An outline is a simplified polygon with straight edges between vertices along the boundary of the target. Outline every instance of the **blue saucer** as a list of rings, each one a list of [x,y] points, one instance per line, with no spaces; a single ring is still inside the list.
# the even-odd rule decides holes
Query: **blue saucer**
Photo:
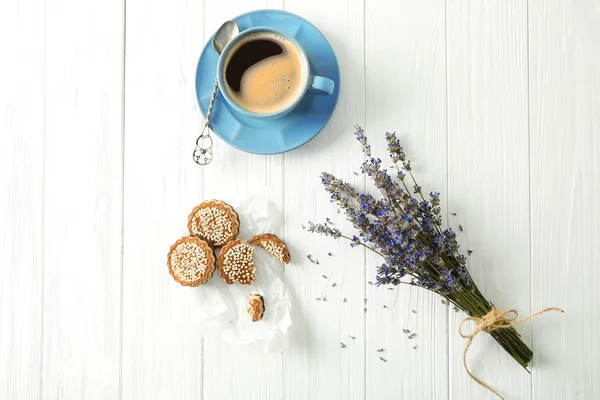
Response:
[[[293,14],[277,10],[259,10],[244,14],[234,19],[241,31],[257,26],[267,26],[279,28],[295,38],[301,44],[309,59],[311,74],[323,76],[332,79],[335,84],[334,94],[328,95],[308,92],[299,105],[290,113],[280,118],[268,120],[253,119],[239,114],[228,105],[220,91],[217,95],[210,122],[211,128],[220,139],[243,151],[259,154],[274,154],[290,151],[306,143],[316,136],[328,122],[335,108],[339,93],[340,80],[338,64],[332,48],[325,37],[309,22]],[[216,75],[218,56],[211,46],[212,36],[201,54],[196,73],[196,93],[202,113],[206,114]]]

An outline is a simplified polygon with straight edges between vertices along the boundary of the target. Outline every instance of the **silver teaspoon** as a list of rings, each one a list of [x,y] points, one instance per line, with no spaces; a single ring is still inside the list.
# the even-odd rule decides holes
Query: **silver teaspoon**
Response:
[[[212,161],[213,157],[212,151],[213,141],[210,131],[210,119],[215,99],[218,89],[218,81],[216,78],[205,118],[205,123],[200,135],[197,139],[195,149],[193,153],[193,160],[199,165],[203,166],[207,165]],[[212,46],[219,56],[225,47],[235,36],[239,34],[239,28],[234,21],[227,21],[220,27],[214,36],[212,42]]]

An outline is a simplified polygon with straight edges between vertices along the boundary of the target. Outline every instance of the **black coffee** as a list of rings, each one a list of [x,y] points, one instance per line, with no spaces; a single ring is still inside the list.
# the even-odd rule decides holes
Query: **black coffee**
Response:
[[[292,102],[296,100],[304,82],[303,67],[299,51],[294,44],[279,35],[269,32],[258,32],[241,39],[231,51],[225,62],[225,89],[233,101],[245,110],[256,113],[273,113],[285,108]]]
[[[249,68],[263,60],[273,56],[278,55],[283,53],[283,48],[277,43],[271,40],[265,39],[257,39],[245,43],[240,46],[231,57],[226,70],[225,75],[227,83],[232,90],[239,92],[241,88],[241,81],[244,74]]]

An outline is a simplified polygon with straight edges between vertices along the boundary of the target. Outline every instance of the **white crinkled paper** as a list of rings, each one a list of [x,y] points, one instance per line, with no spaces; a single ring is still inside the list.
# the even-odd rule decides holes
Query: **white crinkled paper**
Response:
[[[194,300],[197,304],[202,335],[217,335],[236,345],[253,346],[265,352],[281,352],[288,346],[288,329],[291,324],[291,303],[290,296],[283,281],[283,264],[260,247],[256,247],[254,259],[256,278],[252,285],[226,284],[216,271],[212,278],[204,285],[194,288],[182,288],[182,290],[192,290]],[[240,221],[240,238],[245,241],[257,234],[266,233],[280,234],[276,230],[273,221],[280,221],[277,215],[273,215],[269,201],[253,195],[253,198],[237,202],[229,202],[239,215]],[[264,318],[258,322],[252,322],[246,310],[250,294],[259,294],[263,296],[265,307]],[[182,215],[176,219],[185,227],[187,223],[187,215]]]

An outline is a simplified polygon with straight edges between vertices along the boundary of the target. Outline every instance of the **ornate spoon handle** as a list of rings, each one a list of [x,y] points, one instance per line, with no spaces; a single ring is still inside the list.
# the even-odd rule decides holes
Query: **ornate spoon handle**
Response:
[[[218,88],[218,81],[216,78],[205,119],[205,123],[200,135],[197,139],[193,155],[193,161],[202,166],[208,165],[212,161],[213,157],[212,149],[213,145],[213,140],[210,131],[210,119]]]

